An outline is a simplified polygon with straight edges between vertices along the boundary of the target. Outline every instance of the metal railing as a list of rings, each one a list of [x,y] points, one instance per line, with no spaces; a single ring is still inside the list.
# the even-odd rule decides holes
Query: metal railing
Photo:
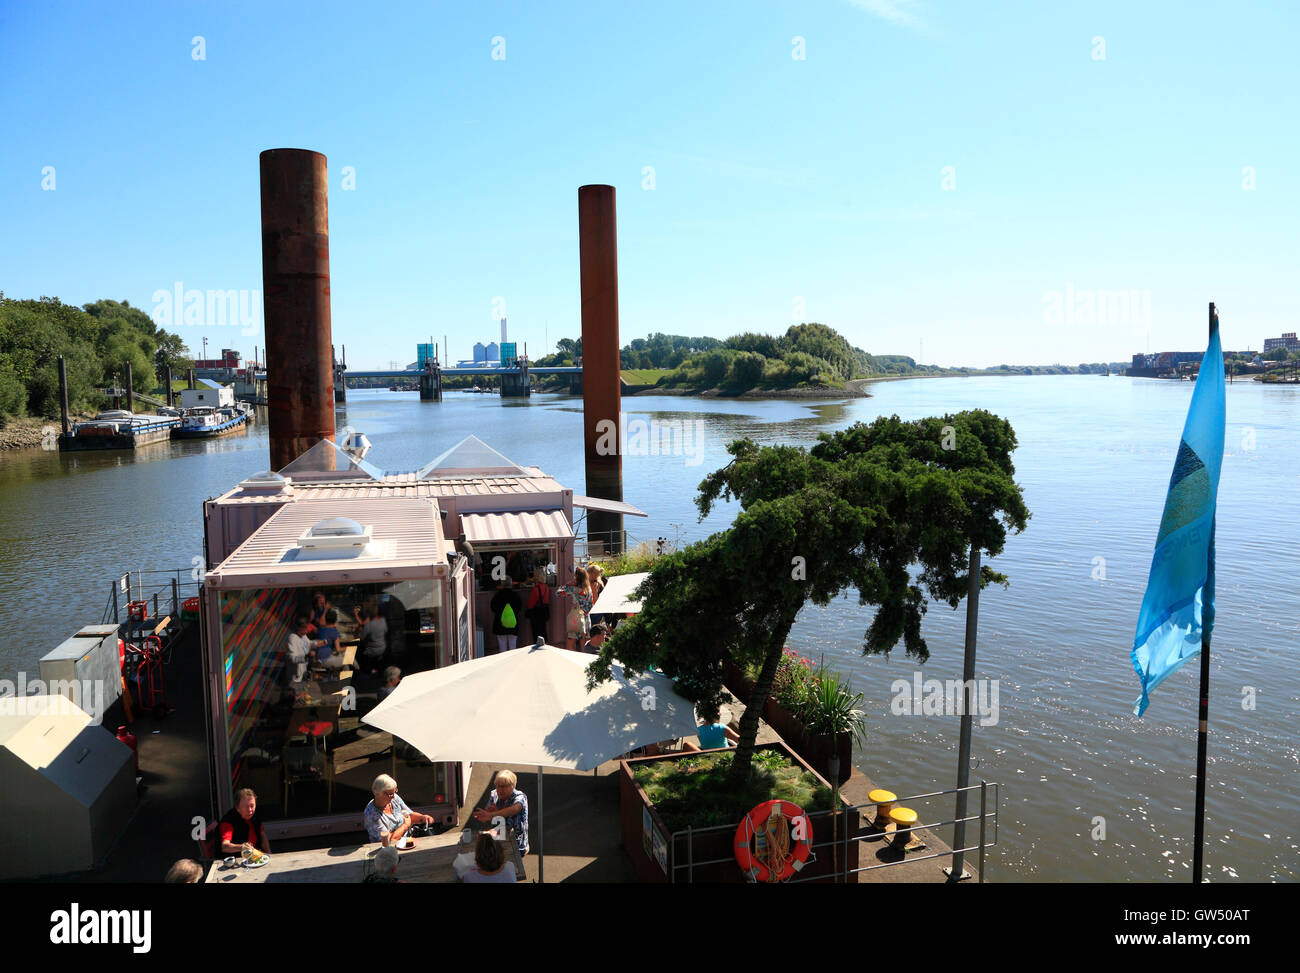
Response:
[[[173,630],[179,630],[183,600],[198,594],[202,582],[193,577],[194,567],[171,569],[140,569],[129,571],[110,582],[110,590],[101,618],[102,623],[122,624],[129,602],[144,601],[150,605],[150,617],[157,618],[169,614],[177,624]]]
[[[581,565],[593,560],[598,560],[630,553],[644,544],[657,556],[674,552],[677,548],[677,543],[672,539],[664,537],[639,537],[625,530],[621,532],[614,531],[589,533],[583,529],[580,521],[574,525],[574,557],[576,564]],[[622,552],[617,551],[617,543],[621,541]]]
[[[979,812],[960,818],[923,822],[919,820],[908,829],[913,834],[920,830],[956,825],[958,821],[979,821],[979,839],[974,845],[923,855],[901,853],[898,860],[848,869],[850,844],[863,841],[882,842],[891,840],[887,832],[861,827],[854,829],[842,825],[832,828],[833,838],[810,845],[814,856],[818,847],[836,855],[832,871],[788,880],[788,884],[832,879],[841,882],[851,882],[850,877],[865,872],[941,858],[951,858],[958,852],[978,851],[977,882],[984,882],[986,848],[997,845],[1000,796],[1000,785],[996,782],[982,781],[978,784],[898,798],[887,803],[893,806],[907,805],[941,797],[954,796],[963,791],[979,791]],[[686,871],[685,882],[693,882],[696,868],[737,862],[734,857],[696,861],[694,843],[698,836],[722,831],[735,832],[735,825],[730,824],[698,829],[691,828],[673,833],[670,839],[671,858],[669,881],[678,882],[678,872]],[[878,803],[865,803],[805,814],[809,820],[843,818],[868,808],[878,808]],[[685,862],[678,862],[679,839],[685,839]],[[992,841],[988,840],[987,825],[991,816],[993,827]],[[821,830],[814,825],[812,829],[814,836]],[[989,802],[989,789],[993,791],[991,808]]]

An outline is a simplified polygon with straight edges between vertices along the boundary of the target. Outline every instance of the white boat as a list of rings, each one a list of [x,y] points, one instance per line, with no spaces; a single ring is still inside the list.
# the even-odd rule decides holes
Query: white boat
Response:
[[[248,418],[247,412],[232,406],[224,406],[219,408],[209,407],[197,407],[187,411],[175,433],[176,438],[208,438],[232,432],[244,426]]]

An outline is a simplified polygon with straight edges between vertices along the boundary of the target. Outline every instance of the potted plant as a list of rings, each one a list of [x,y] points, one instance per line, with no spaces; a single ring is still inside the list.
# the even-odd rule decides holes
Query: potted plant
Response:
[[[860,693],[853,693],[847,679],[839,672],[823,669],[811,688],[802,714],[807,740],[806,748],[800,752],[813,767],[825,776],[830,774],[830,758],[833,754],[839,758],[838,774],[839,784],[847,781],[852,771],[852,747],[855,740],[861,745],[865,742],[865,715],[862,706],[864,696]]]

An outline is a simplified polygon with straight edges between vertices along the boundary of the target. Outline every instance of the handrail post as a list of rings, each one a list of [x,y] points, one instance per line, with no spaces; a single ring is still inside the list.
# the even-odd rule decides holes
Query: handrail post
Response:
[[[693,826],[688,825],[687,832],[688,879],[688,883],[693,885]]]
[[[117,589],[118,583],[116,579],[111,584],[112,601],[113,609],[114,623],[120,625],[120,618],[119,605],[117,595]]]
[[[179,583],[177,578],[171,579],[172,599],[172,616],[176,619],[180,619]]]
[[[980,824],[978,866],[978,881],[981,885],[984,880],[986,829],[986,815],[987,781],[982,779],[980,785]]]

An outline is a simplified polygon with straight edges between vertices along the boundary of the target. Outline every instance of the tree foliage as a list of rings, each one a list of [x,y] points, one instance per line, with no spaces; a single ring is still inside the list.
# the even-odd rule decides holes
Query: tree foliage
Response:
[[[930,655],[920,625],[930,599],[957,607],[968,588],[968,556],[972,542],[992,557],[1002,552],[1008,530],[1021,531],[1029,518],[1010,458],[1017,441],[1008,421],[978,410],[908,422],[893,416],[822,436],[815,447],[761,446],[748,439],[729,444],[732,462],[704,479],[696,502],[702,519],[722,500],[738,500],[741,510],[730,528],[658,561],[639,590],[641,614],[618,628],[588,672],[593,683],[608,677],[615,657],[635,673],[657,665],[708,718],[723,700],[722,662],[759,665],[760,675],[743,718],[734,774],[746,776],[761,710],[794,620],[807,601],[823,605],[846,590],[857,590],[860,604],[876,609],[864,637],[864,652],[887,652],[901,641],[908,655],[924,662]],[[981,571],[980,586],[1007,579],[986,568]]]
[[[147,393],[157,387],[159,371],[170,362],[177,371],[191,365],[180,336],[159,329],[145,312],[124,301],[103,300],[78,308],[46,296],[38,300],[13,300],[0,293],[0,415],[32,414],[53,417],[59,412],[57,358],[64,356],[68,381],[70,406],[75,410],[92,406],[99,398],[95,388],[112,380],[114,373],[125,382],[125,363],[131,362],[134,390]]]

